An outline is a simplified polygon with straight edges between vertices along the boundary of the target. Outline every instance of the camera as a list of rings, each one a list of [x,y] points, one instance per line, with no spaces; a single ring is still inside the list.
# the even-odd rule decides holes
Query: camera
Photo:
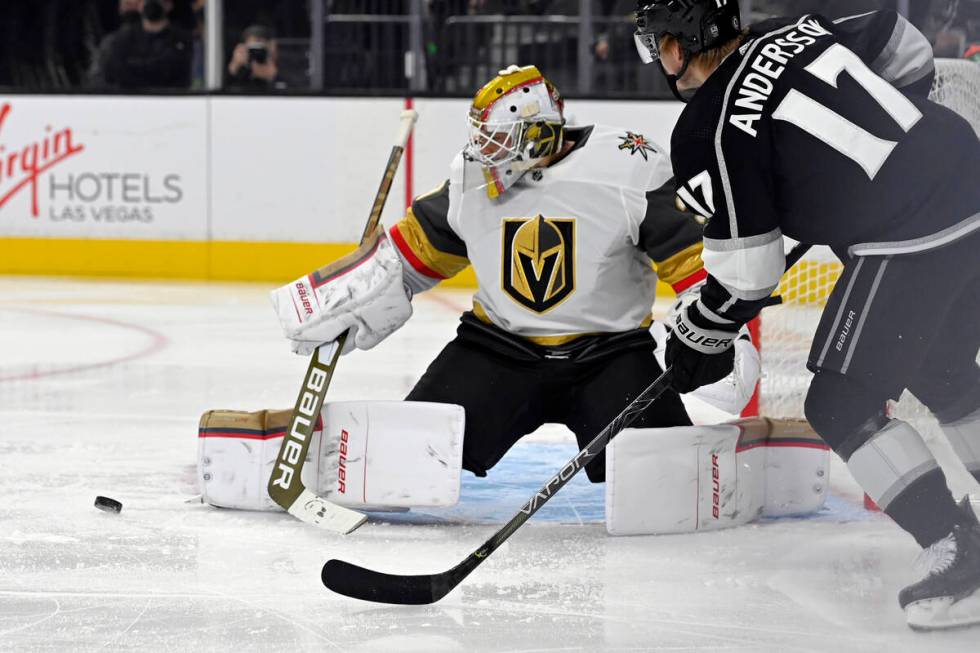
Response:
[[[268,46],[264,43],[251,43],[247,45],[248,57],[249,64],[250,63],[266,64],[268,60]]]

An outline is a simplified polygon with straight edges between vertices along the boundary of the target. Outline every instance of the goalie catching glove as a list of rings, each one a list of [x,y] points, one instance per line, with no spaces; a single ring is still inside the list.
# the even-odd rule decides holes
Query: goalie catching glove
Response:
[[[671,385],[679,393],[688,393],[700,387],[720,381],[730,374],[734,367],[734,342],[738,335],[739,325],[714,315],[703,307],[699,299],[677,310],[671,335],[667,343],[665,357],[667,365],[671,366]]]
[[[351,330],[343,354],[355,348],[366,350],[372,348],[403,325],[412,314],[410,297],[403,284],[402,263],[380,226],[357,250],[332,263],[273,291],[271,297],[285,336],[291,341],[292,349],[296,354],[309,355],[318,346],[337,339],[344,331]]]
[[[752,396],[760,376],[761,364],[759,352],[752,343],[750,334],[747,326],[742,326],[733,345],[734,354],[733,371],[722,380],[700,387],[688,394],[716,408],[731,414],[739,414],[745,408]],[[672,328],[669,323],[654,321],[650,328],[651,333],[656,341],[657,347],[654,353],[658,362],[662,368],[666,367],[665,357],[667,342],[671,335]]]

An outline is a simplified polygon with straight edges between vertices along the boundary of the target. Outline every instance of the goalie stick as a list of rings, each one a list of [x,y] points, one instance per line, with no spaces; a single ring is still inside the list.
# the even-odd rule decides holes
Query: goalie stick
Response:
[[[336,559],[328,560],[322,568],[321,578],[325,586],[334,592],[362,600],[393,604],[414,605],[435,603],[450,592],[547,502],[585,465],[597,456],[615,435],[628,426],[669,387],[670,373],[669,367],[633,400],[609,424],[534,495],[510,521],[460,563],[445,572],[427,575],[397,575],[378,572]]]
[[[613,437],[630,424],[670,386],[670,367],[624,408],[622,412],[535,494],[512,519],[465,559],[445,572],[425,575],[400,575],[378,572],[337,559],[328,560],[321,569],[321,580],[327,588],[337,593],[356,599],[392,604],[417,605],[434,603],[450,592],[533,515],[586,464],[602,451]],[[798,243],[786,256],[786,269],[793,267],[811,246]]]
[[[268,485],[268,493],[276,503],[301,520],[331,531],[345,534],[353,531],[367,519],[363,514],[334,504],[318,496],[303,485],[300,474],[310,446],[310,441],[331,379],[349,332],[344,332],[337,340],[317,348],[312,356]],[[401,112],[399,130],[361,238],[361,245],[376,230],[397,169],[418,114],[412,108]]]

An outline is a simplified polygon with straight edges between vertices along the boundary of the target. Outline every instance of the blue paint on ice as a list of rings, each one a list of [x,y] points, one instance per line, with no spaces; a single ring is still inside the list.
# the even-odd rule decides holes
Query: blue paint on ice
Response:
[[[460,502],[454,507],[417,509],[406,513],[372,513],[372,518],[394,522],[429,523],[459,522],[466,523],[502,523],[507,521],[564,465],[578,453],[578,447],[572,443],[517,443],[483,479],[463,470]],[[604,507],[605,485],[589,483],[584,471],[580,471],[570,482],[534,515],[533,520],[569,523],[603,523],[605,518]]]
[[[373,521],[422,524],[457,523],[505,523],[565,464],[578,453],[577,445],[570,443],[518,443],[483,479],[463,471],[460,502],[450,508],[423,508],[401,513],[370,513]],[[605,519],[604,503],[605,485],[589,483],[584,470],[580,472],[533,516],[531,520],[564,523],[603,523]],[[842,523],[875,519],[880,515],[866,511],[859,502],[830,494],[827,498],[824,508],[816,514],[763,519],[760,523],[796,520],[812,520]]]

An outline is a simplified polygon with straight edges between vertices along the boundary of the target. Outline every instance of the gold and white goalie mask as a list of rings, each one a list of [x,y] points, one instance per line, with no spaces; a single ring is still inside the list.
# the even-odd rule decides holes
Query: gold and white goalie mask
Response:
[[[563,127],[563,102],[556,88],[548,82],[535,66],[520,67],[513,65],[501,72],[476,93],[468,115],[469,142],[465,152],[467,157],[483,166],[488,197],[494,199],[511,187],[528,170],[547,157],[559,151],[562,145]]]

